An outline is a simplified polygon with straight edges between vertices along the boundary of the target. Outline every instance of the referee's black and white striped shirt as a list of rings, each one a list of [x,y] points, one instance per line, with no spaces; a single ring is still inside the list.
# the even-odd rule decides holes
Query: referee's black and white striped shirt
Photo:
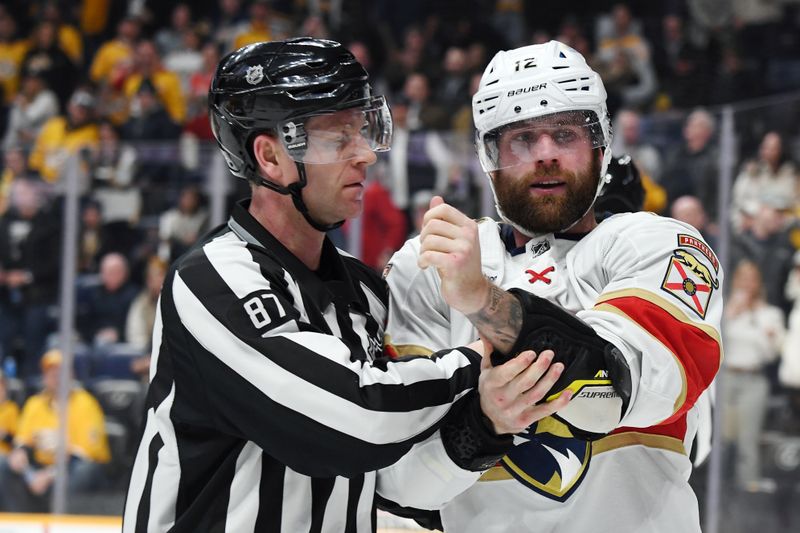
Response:
[[[476,386],[481,357],[469,349],[443,351],[437,357],[372,361],[381,354],[388,295],[381,279],[360,262],[340,252],[326,239],[320,272],[311,272],[248,214],[245,203],[238,205],[227,225],[214,231],[172,267],[163,288],[155,328],[145,427],[133,468],[125,509],[123,532],[336,533],[365,533],[375,530],[374,495],[377,469],[391,465],[415,444],[432,434],[451,406]]]

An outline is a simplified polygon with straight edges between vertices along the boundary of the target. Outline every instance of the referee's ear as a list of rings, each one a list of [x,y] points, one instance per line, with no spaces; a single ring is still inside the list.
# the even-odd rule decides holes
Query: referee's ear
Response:
[[[266,178],[277,183],[281,183],[284,173],[282,165],[283,160],[288,161],[288,156],[276,137],[263,133],[258,135],[254,138],[252,148],[254,157],[258,164],[260,173]]]

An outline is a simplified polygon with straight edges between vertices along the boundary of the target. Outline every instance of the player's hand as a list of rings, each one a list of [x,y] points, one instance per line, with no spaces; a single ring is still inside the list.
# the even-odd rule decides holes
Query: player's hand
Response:
[[[479,378],[479,388],[481,407],[484,414],[493,423],[496,434],[519,433],[535,422],[553,414],[566,406],[572,396],[572,391],[566,391],[553,401],[535,405],[542,400],[558,379],[564,368],[562,363],[551,364],[554,356],[553,350],[544,350],[538,356],[535,352],[528,350],[522,352],[516,357],[499,366],[493,366],[487,353],[491,353],[491,349],[485,349],[481,365],[481,374]]]
[[[442,296],[449,305],[465,314],[471,314],[484,307],[489,293],[489,282],[483,275],[481,268],[479,239],[477,222],[468,217],[457,209],[445,203],[441,196],[436,196],[431,200],[429,210],[425,213],[420,238],[421,248],[417,266],[423,269],[432,266],[436,268],[441,279],[441,288]]]

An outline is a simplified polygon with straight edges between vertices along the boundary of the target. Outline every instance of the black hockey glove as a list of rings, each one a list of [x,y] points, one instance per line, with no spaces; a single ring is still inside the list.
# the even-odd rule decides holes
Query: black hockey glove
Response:
[[[596,440],[606,435],[616,427],[627,409],[631,394],[631,379],[629,367],[621,352],[612,344],[598,336],[590,326],[557,305],[519,289],[510,289],[510,293],[520,301],[523,311],[523,323],[520,335],[508,355],[493,352],[491,357],[494,365],[502,364],[522,351],[530,349],[538,353],[547,349],[554,350],[554,362],[562,362],[566,368],[542,401],[552,400],[568,388],[575,394],[567,407],[555,414],[555,418],[565,423],[576,437],[586,440]]]

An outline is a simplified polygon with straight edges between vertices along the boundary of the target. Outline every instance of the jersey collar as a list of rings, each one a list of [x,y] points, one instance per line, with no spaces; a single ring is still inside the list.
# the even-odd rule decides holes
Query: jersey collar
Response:
[[[320,268],[316,271],[312,271],[293,254],[247,211],[251,200],[247,199],[236,203],[227,226],[240,238],[250,245],[258,248],[270,256],[287,271],[311,298],[315,305],[323,312],[333,300],[339,305],[351,306],[365,312],[368,310],[368,304],[356,289],[353,281],[338,250],[328,237],[324,238],[320,262]]]

